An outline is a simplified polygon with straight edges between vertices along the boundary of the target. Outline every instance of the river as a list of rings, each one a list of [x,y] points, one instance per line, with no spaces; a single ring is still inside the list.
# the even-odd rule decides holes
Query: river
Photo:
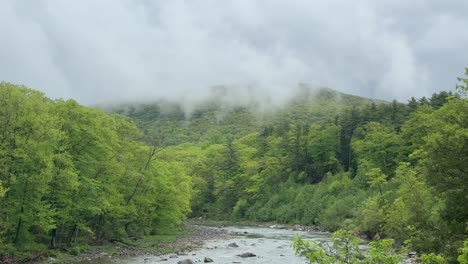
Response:
[[[203,263],[205,257],[211,258],[216,263],[230,264],[231,263],[243,263],[302,264],[306,262],[303,258],[295,256],[293,251],[290,246],[295,235],[300,235],[303,239],[314,240],[320,243],[329,241],[330,237],[330,233],[297,231],[283,229],[260,227],[226,227],[225,229],[234,235],[228,237],[224,239],[207,241],[203,247],[197,250],[178,256],[172,254],[168,255],[120,258],[113,258],[107,261],[102,260],[98,263],[138,264],[143,263],[147,264],[158,263],[177,264],[179,260],[190,259],[197,263]],[[236,256],[248,252],[257,255],[254,257],[243,258]],[[227,246],[234,242],[238,247]]]

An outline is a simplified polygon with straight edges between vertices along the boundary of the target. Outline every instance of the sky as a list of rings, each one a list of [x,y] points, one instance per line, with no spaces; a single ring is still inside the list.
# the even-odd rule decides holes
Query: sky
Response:
[[[188,100],[200,99],[211,95],[214,86],[224,85],[234,97],[268,97],[270,101],[278,102],[291,95],[298,83],[308,83],[314,86],[325,86],[347,93],[381,99],[405,101],[412,97],[430,96],[434,92],[453,89],[468,63],[468,1],[464,0],[353,0],[330,0],[326,1],[304,0],[224,0],[166,0],[91,0],[69,1],[41,0],[0,0],[0,80],[24,85],[42,91],[51,98],[72,98],[85,105],[101,103],[156,99],[160,98]]]

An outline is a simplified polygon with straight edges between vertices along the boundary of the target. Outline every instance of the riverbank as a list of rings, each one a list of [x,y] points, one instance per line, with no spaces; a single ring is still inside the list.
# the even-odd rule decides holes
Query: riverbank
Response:
[[[189,222],[183,225],[179,234],[169,235],[147,236],[135,241],[129,243],[122,241],[112,241],[107,244],[98,246],[89,246],[88,250],[75,256],[67,254],[54,254],[43,260],[30,263],[62,264],[69,263],[73,263],[77,264],[81,263],[98,262],[106,259],[131,257],[140,256],[158,256],[166,254],[170,254],[183,255],[188,252],[201,248],[207,240],[224,239],[230,235],[228,231],[220,227],[208,227]]]

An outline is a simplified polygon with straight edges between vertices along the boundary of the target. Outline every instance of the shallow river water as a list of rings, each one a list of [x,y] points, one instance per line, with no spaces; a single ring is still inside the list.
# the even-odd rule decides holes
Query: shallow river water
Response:
[[[154,263],[160,263],[175,264],[179,261],[186,259],[190,259],[197,263],[203,263],[205,257],[211,258],[216,263],[228,264],[233,263],[270,263],[274,264],[278,263],[297,264],[301,264],[305,263],[304,259],[296,256],[290,246],[295,235],[300,235],[303,239],[314,240],[320,243],[329,241],[330,233],[316,232],[294,231],[290,230],[258,227],[228,227],[223,228],[233,233],[239,234],[224,239],[207,241],[201,249],[190,252],[186,252],[186,256],[177,256],[177,258],[173,255],[135,257],[119,259],[112,259],[111,263],[128,264],[132,264],[143,263],[147,264]],[[247,252],[254,253],[256,257],[243,258],[236,255]],[[239,247],[229,247],[229,243],[236,243]]]

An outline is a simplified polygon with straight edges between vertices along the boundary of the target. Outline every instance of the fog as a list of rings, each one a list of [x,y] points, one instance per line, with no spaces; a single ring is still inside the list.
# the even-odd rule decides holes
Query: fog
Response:
[[[468,15],[468,1],[462,0],[445,1],[403,0],[312,1],[306,0],[278,1],[245,0],[217,1],[213,0],[199,1],[100,0],[96,1],[0,0],[0,80],[22,84],[42,91],[52,98],[72,98],[86,105],[163,98],[188,101],[199,100],[211,95],[215,86],[224,85],[233,98],[265,98],[270,102],[280,102],[290,95],[298,83],[308,83],[314,86],[326,86],[343,92],[376,98],[406,100],[412,96],[421,97],[438,91],[452,89],[468,64]]]

